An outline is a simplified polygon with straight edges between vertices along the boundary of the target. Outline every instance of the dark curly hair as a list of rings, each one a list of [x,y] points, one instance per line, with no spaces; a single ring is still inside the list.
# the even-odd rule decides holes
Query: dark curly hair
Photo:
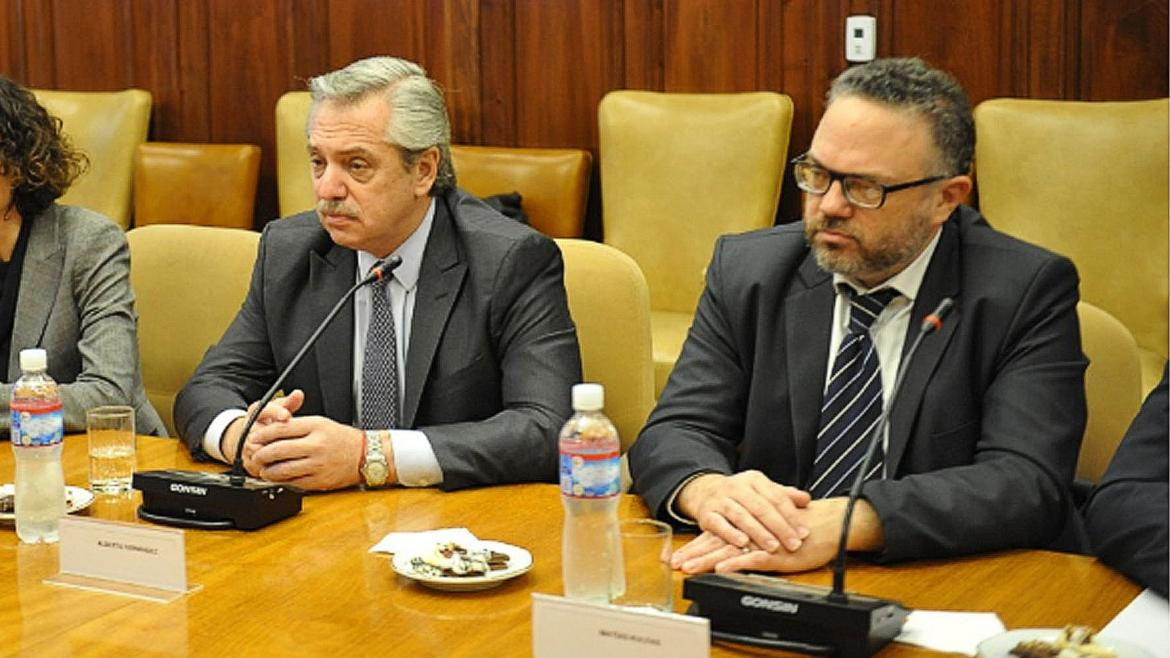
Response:
[[[58,198],[64,194],[71,184],[89,165],[85,155],[74,149],[61,129],[61,120],[48,114],[31,92],[4,76],[0,76],[0,173],[9,178],[13,188],[12,201],[22,218],[30,220],[45,210]]]

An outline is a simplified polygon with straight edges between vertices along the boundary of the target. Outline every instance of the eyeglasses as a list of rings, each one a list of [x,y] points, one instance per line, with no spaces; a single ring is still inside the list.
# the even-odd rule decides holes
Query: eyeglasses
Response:
[[[844,195],[849,202],[859,207],[870,209],[882,208],[888,194],[898,191],[929,184],[943,179],[947,176],[938,175],[894,185],[884,185],[868,178],[855,175],[838,173],[825,168],[809,160],[807,153],[791,161],[797,186],[804,192],[818,196],[826,194],[834,181],[840,181]]]

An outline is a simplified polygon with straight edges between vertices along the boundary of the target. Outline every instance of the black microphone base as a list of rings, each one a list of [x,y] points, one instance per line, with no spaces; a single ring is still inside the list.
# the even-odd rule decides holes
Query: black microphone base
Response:
[[[853,594],[832,598],[830,589],[798,584],[770,576],[737,573],[733,574],[701,574],[684,580],[683,597],[694,602],[687,613],[710,619],[712,638],[817,654],[836,655],[842,658],[869,658],[900,633],[908,611],[897,602]]]
[[[299,513],[302,508],[303,491],[296,487],[249,478],[237,486],[231,483],[229,474],[176,470],[153,470],[134,473],[132,486],[142,492],[142,503],[138,511],[139,517],[152,522],[185,527],[209,529],[235,528],[242,530],[255,530]]]

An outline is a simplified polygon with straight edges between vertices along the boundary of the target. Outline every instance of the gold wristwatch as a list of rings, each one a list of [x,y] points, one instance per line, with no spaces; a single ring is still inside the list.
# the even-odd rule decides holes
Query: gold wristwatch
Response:
[[[366,431],[366,448],[364,460],[360,472],[365,481],[365,486],[371,488],[385,486],[389,472],[388,462],[382,446],[382,436],[389,433],[382,431]]]

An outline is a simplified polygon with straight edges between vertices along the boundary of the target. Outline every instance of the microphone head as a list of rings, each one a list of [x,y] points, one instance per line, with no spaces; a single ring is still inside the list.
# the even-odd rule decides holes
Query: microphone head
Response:
[[[942,299],[933,312],[929,314],[923,319],[922,330],[925,333],[930,333],[941,328],[944,319],[954,306],[953,298],[947,297]]]
[[[370,282],[383,279],[403,263],[401,257],[395,254],[384,260],[377,261],[370,269],[365,281]]]

